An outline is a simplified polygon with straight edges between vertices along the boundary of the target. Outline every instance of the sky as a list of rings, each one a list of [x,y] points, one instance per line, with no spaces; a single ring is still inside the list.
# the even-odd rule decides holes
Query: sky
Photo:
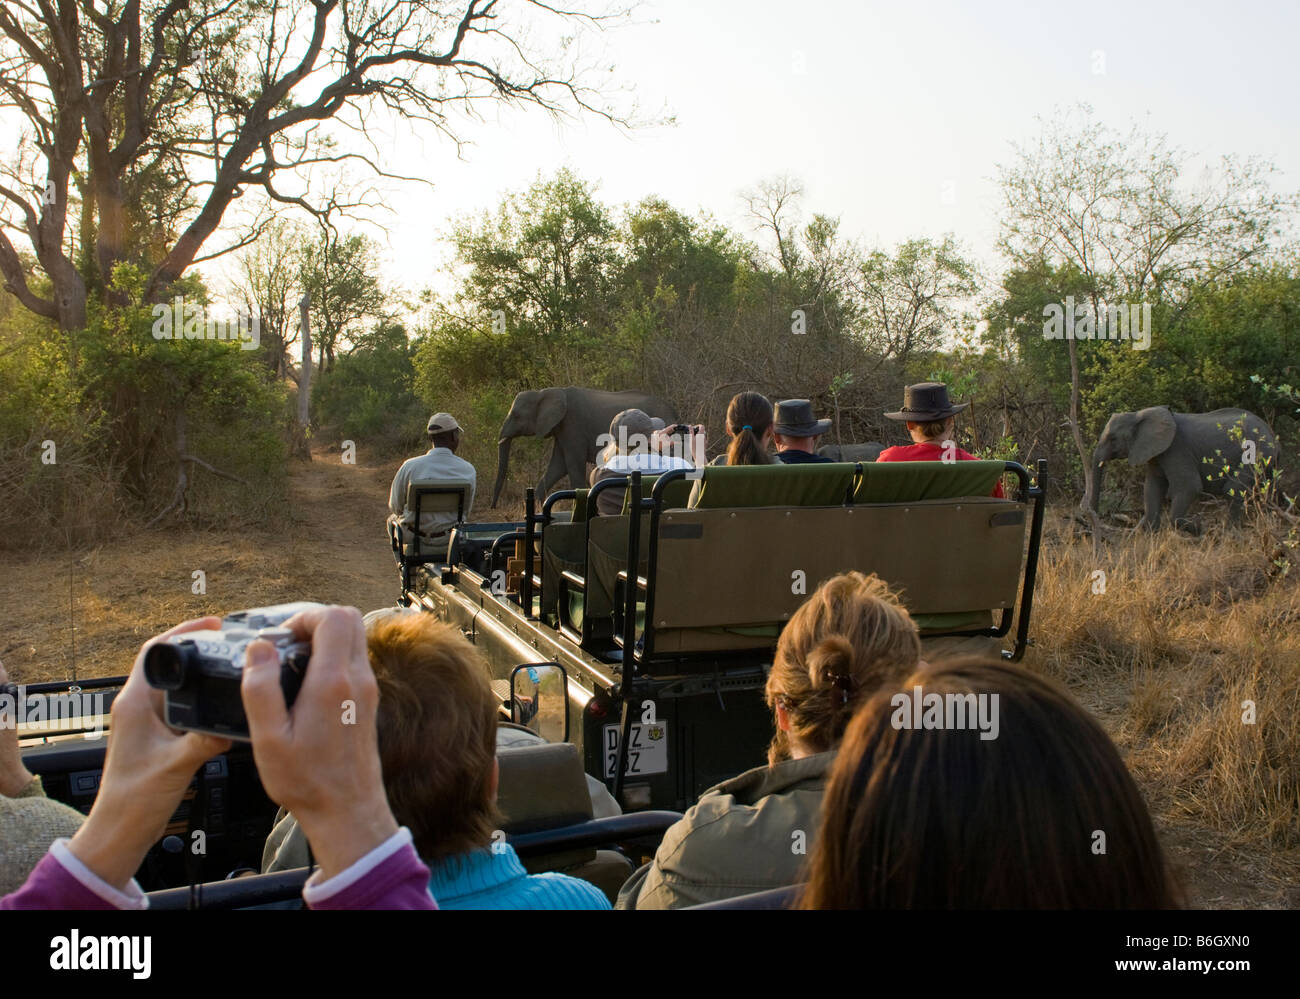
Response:
[[[1008,2],[890,2],[730,0],[653,0],[639,9],[635,23],[605,31],[602,40],[618,81],[631,89],[644,112],[667,108],[677,125],[622,131],[595,117],[559,123],[534,110],[466,127],[472,143],[459,160],[447,142],[395,134],[391,148],[402,169],[434,183],[400,188],[400,214],[375,216],[388,228],[389,279],[411,288],[442,285],[449,247],[439,240],[455,217],[481,212],[565,165],[596,184],[602,200],[617,205],[657,194],[690,215],[702,210],[751,235],[740,193],[765,178],[788,174],[803,183],[805,215],[821,212],[841,217],[841,233],[873,247],[953,233],[979,261],[997,266],[998,164],[1011,162],[1013,142],[1030,143],[1041,129],[1036,119],[1086,101],[1103,123],[1125,132],[1134,122],[1208,163],[1227,153],[1265,158],[1277,167],[1278,190],[1300,191],[1300,68],[1293,49],[1300,34],[1300,3],[1098,2],[1087,5]]]
[[[557,122],[536,109],[498,111],[459,129],[470,142],[458,159],[454,145],[427,130],[416,135],[393,119],[375,116],[373,136],[386,167],[429,180],[432,185],[383,183],[384,209],[373,214],[386,231],[367,229],[384,246],[386,282],[409,290],[450,285],[446,236],[454,219],[494,208],[502,197],[566,166],[596,185],[601,199],[615,206],[658,195],[689,215],[704,211],[748,236],[756,236],[740,194],[765,179],[787,174],[804,185],[803,216],[819,212],[841,218],[841,234],[871,248],[950,233],[992,273],[997,269],[998,164],[1012,161],[1012,142],[1030,143],[1041,130],[1037,120],[1086,101],[1100,121],[1123,132],[1135,123],[1210,163],[1227,153],[1264,158],[1278,167],[1277,190],[1300,191],[1300,64],[1294,52],[1300,33],[1300,4],[1294,0],[1029,2],[1025,0],[801,0],[645,0],[629,23],[600,32],[596,53],[649,116],[666,110],[676,125],[621,130],[594,116]],[[204,268],[219,288],[233,269],[228,261]]]

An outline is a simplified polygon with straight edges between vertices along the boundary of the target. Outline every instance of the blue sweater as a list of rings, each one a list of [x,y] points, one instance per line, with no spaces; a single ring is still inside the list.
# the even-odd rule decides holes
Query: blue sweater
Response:
[[[429,888],[440,909],[459,910],[550,910],[611,909],[610,903],[602,891],[584,880],[557,873],[528,874],[512,847],[505,843],[495,843],[490,847],[428,865],[432,873]]]

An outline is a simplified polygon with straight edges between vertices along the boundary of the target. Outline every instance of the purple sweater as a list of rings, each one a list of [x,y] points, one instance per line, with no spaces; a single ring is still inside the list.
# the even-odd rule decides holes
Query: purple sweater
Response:
[[[436,909],[437,905],[428,890],[430,871],[419,859],[410,842],[409,833],[404,830],[328,882],[312,885],[318,874],[304,887],[304,897],[312,909]],[[111,898],[119,894],[84,868],[80,871],[63,862],[52,847],[19,890],[0,899],[0,910],[35,909],[83,910],[120,908]]]

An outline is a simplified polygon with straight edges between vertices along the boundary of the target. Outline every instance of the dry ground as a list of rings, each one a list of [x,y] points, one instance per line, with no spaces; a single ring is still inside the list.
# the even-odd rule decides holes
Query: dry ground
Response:
[[[1057,517],[1048,531],[1031,634],[1037,638],[1025,665],[1061,678],[1112,733],[1149,800],[1166,848],[1182,878],[1191,906],[1211,908],[1300,908],[1300,837],[1295,828],[1296,732],[1300,688],[1292,684],[1300,666],[1300,564],[1285,580],[1268,576],[1269,556],[1254,540],[1212,543],[1174,536],[1151,542],[1120,541],[1096,554]],[[217,534],[171,527],[142,532],[70,555],[5,557],[0,562],[0,601],[7,623],[0,635],[0,656],[16,683],[123,673],[141,641],[185,618],[299,599],[349,604],[365,610],[395,602],[399,579],[383,530],[388,488],[397,463],[343,466],[336,451],[291,468],[289,529]],[[1241,736],[1232,714],[1243,694],[1260,699],[1260,729]],[[1108,601],[1091,592],[1089,573],[1098,566],[1108,571]],[[206,595],[191,592],[196,568],[206,572]]]

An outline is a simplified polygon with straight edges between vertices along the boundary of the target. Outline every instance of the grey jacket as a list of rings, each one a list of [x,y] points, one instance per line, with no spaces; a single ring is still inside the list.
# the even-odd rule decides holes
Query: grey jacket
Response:
[[[758,767],[709,789],[665,835],[652,863],[640,868],[621,889],[616,909],[678,908],[796,884],[805,879],[804,867],[820,823],[823,794],[835,755],[833,751],[768,767]]]

